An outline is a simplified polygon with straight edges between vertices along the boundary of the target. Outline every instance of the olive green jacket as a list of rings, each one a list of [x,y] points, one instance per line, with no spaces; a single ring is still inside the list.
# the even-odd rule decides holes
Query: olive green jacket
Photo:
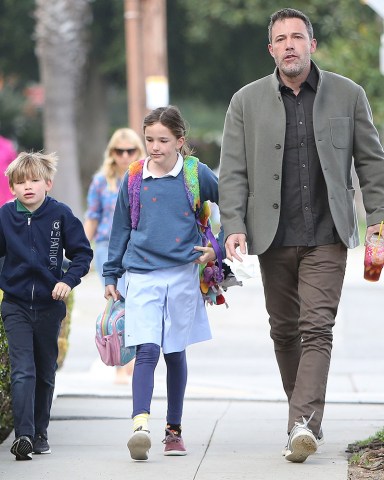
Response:
[[[225,238],[234,233],[243,233],[247,235],[248,253],[260,254],[267,250],[274,238],[278,227],[280,211],[283,159],[286,123],[285,107],[281,95],[276,71],[272,74],[245,86],[233,96],[226,114],[219,171],[219,207]],[[313,109],[313,125],[316,144],[328,192],[329,205],[336,228],[343,243],[351,249],[359,244],[357,221],[354,197],[355,193],[352,183],[352,168],[354,164],[360,183],[368,226],[380,223],[384,218],[384,154],[376,129],[373,124],[371,110],[363,88],[345,77],[321,70],[315,65],[319,73],[319,81]]]

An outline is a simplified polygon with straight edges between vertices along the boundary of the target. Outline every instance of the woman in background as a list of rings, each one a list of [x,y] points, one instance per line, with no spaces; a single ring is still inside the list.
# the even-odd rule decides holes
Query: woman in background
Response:
[[[110,139],[105,152],[103,164],[98,172],[94,175],[88,191],[87,200],[87,209],[85,217],[84,227],[88,240],[94,242],[94,248],[95,268],[104,287],[104,280],[102,276],[103,264],[108,260],[108,247],[114,211],[120,185],[125,173],[132,162],[145,157],[145,151],[142,141],[137,133],[129,128],[120,128],[115,131]],[[116,376],[116,383],[127,383],[132,375],[134,361],[123,367],[117,367]],[[118,286],[121,296],[125,298],[124,278],[122,278]]]

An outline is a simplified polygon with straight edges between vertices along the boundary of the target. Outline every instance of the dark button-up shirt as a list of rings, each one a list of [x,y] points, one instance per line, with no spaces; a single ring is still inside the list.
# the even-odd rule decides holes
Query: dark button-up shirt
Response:
[[[291,88],[287,87],[280,81],[280,89],[286,112],[286,129],[283,161],[280,215],[278,229],[271,247],[294,246],[313,246],[334,243],[340,241],[332,218],[328,202],[327,189],[315,143],[313,124],[313,108],[319,77],[313,66],[305,82],[300,85],[300,93],[296,96]]]

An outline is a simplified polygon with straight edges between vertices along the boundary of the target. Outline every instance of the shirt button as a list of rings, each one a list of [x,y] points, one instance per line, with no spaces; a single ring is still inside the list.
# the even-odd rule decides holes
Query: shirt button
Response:
[[[274,174],[273,177],[276,181],[277,180],[279,179],[279,175],[278,174]]]
[[[280,144],[276,144],[275,147],[275,149],[281,149],[281,145]]]
[[[274,203],[273,206],[274,209],[278,209],[279,207],[280,206],[276,203]]]
[[[301,121],[299,121],[299,125],[302,125],[304,123]]]
[[[302,166],[304,169],[306,166],[306,164],[303,163]]]
[[[307,206],[306,205],[305,210],[308,211],[309,207]]]
[[[305,189],[307,189],[307,186],[305,185],[302,187]]]
[[[301,142],[300,145],[302,148],[304,146],[304,142]]]

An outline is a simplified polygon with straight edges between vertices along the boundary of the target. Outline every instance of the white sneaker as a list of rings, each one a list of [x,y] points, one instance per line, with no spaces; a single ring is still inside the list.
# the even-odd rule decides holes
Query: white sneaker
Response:
[[[321,428],[318,436],[316,440],[317,440],[317,445],[318,447],[322,446],[325,442],[325,440],[324,435],[322,430]],[[282,456],[285,456],[287,452],[288,448],[288,443],[287,446],[286,444],[282,450]]]
[[[144,430],[140,426],[133,434],[129,440],[127,446],[130,452],[131,458],[134,460],[148,460],[148,452],[151,447],[151,441],[148,430]]]
[[[314,454],[317,450],[318,446],[318,442],[312,431],[308,428],[308,424],[314,413],[313,413],[307,421],[303,416],[303,423],[296,423],[290,433],[286,450],[285,455],[284,454],[286,460],[296,463],[301,463],[305,461],[309,455]]]

